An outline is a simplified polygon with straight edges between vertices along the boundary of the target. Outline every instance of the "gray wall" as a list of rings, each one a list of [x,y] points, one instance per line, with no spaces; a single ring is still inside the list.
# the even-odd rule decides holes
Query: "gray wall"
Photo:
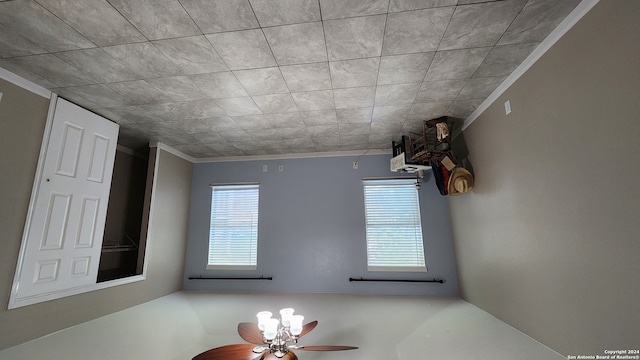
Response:
[[[640,302],[640,220],[640,2],[635,0],[600,2],[562,38],[464,132],[476,178],[476,186],[471,194],[450,199],[456,256],[462,297],[564,355],[602,355],[605,349],[635,349],[639,346]],[[509,98],[514,112],[505,116],[503,105]]]
[[[430,175],[420,191],[421,210],[428,273],[395,273],[367,272],[362,178],[399,176],[389,170],[390,155],[370,155],[359,158],[359,170],[351,168],[356,156],[259,161],[204,163],[194,165],[194,170],[184,288],[190,290],[255,291],[324,293],[360,293],[457,296],[458,292],[447,199],[439,194]],[[257,182],[261,183],[258,246],[258,271],[206,271],[210,209],[210,183]],[[349,277],[420,279],[444,278],[447,282],[443,285],[426,283],[348,282]],[[273,281],[255,281],[187,280],[193,275],[212,276],[273,276]],[[267,173],[262,171],[263,164],[268,166]],[[283,173],[278,171],[279,164],[284,166]]]
[[[149,244],[150,248],[147,280],[46,302],[6,311],[14,274],[30,197],[49,101],[0,79],[0,90],[3,94],[0,110],[0,241],[2,248],[0,255],[0,350],[62,329],[175,292],[181,288],[191,176],[191,164],[161,150],[158,173],[155,208],[152,214]]]

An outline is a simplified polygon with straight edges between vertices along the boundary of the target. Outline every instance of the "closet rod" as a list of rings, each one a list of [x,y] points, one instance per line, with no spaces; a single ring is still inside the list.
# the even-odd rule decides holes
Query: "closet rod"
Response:
[[[208,277],[196,276],[192,276],[187,279],[192,280],[273,280],[273,277],[266,277],[262,276],[258,277]]]
[[[352,282],[356,281],[357,282],[411,282],[432,283],[437,283],[444,284],[446,280],[442,279],[424,280],[399,279],[377,279],[365,278],[359,277],[361,278],[349,278],[349,281]]]

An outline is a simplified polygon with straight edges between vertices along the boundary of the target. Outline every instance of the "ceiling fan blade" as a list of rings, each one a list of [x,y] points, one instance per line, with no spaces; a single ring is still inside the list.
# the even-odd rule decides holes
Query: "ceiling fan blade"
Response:
[[[261,353],[254,353],[253,351],[254,345],[248,344],[233,344],[219,347],[206,351],[194,357],[192,360],[253,360],[257,358],[260,359],[263,357]]]
[[[248,322],[238,323],[238,333],[242,339],[250,343],[255,344],[264,344],[263,338],[257,324]]]
[[[294,348],[297,350],[316,351],[332,351],[349,350],[358,349],[358,347],[350,346],[346,346],[326,345],[320,345],[316,346],[302,346]]]
[[[318,321],[316,320],[314,321],[313,321],[304,325],[302,331],[299,336],[300,337],[301,337],[313,330],[318,324]]]

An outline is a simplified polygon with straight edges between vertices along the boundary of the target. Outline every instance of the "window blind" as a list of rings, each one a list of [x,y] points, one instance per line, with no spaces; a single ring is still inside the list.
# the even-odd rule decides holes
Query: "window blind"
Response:
[[[221,269],[252,270],[257,268],[258,205],[259,201],[259,184],[250,185],[212,185],[211,213],[208,260],[207,269]]]
[[[396,179],[392,180],[363,180],[365,208],[368,271],[426,271],[418,194],[415,184],[415,180],[407,179]]]

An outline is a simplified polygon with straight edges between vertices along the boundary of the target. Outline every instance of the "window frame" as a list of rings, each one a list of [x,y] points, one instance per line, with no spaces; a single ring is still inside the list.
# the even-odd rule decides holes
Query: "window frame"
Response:
[[[364,210],[365,224],[365,237],[367,252],[367,271],[372,272],[427,272],[426,259],[426,255],[424,243],[424,233],[422,227],[421,211],[419,193],[416,187],[416,180],[411,178],[383,178],[379,179],[363,179]],[[416,215],[411,223],[411,227],[416,227],[420,231],[418,236],[414,229],[414,236],[409,240],[401,240],[405,243],[401,251],[412,251],[417,257],[411,261],[397,265],[385,265],[380,262],[393,262],[399,260],[402,255],[394,257],[382,258],[382,261],[372,261],[376,255],[372,253],[372,249],[376,246],[385,246],[394,245],[392,240],[382,240],[373,238],[371,230],[377,227],[384,229],[385,224],[372,224],[375,220],[376,215],[379,217],[381,213],[378,208],[375,215],[371,213],[372,209],[375,205],[370,203],[375,196],[379,196],[378,201],[384,196],[390,196],[393,194],[381,195],[366,194],[373,187],[386,187],[388,191],[394,187],[407,189],[409,186],[413,188],[413,192],[415,201],[413,209]],[[406,227],[408,224],[405,218],[386,224],[387,227],[395,228],[402,225]],[[399,209],[384,209],[382,213],[394,211]]]
[[[257,270],[258,262],[258,235],[259,215],[260,183],[232,183],[228,184],[210,184],[211,192],[209,218],[209,232],[207,246],[208,246],[206,268],[208,270]],[[247,211],[253,215],[251,222],[250,238],[244,246],[248,247],[250,253],[244,254],[244,263],[233,264],[236,262],[243,260],[243,254],[234,254],[232,259],[227,263],[220,262],[216,263],[213,253],[216,251],[213,238],[214,234],[214,213],[215,207],[214,200],[216,195],[216,191],[249,191],[256,190],[255,201],[250,204],[253,207]],[[235,240],[226,240],[228,244],[217,244],[220,246],[228,246]],[[241,232],[241,235],[246,236],[247,232]]]

